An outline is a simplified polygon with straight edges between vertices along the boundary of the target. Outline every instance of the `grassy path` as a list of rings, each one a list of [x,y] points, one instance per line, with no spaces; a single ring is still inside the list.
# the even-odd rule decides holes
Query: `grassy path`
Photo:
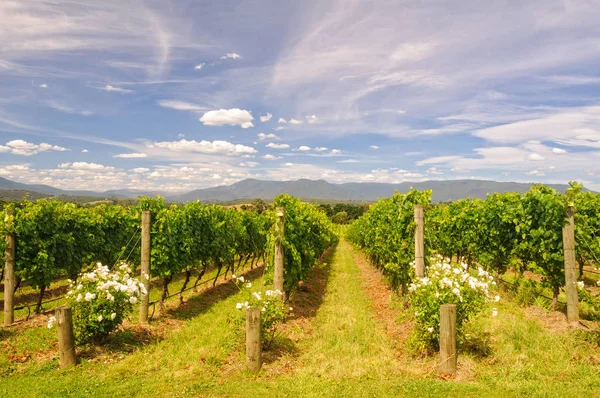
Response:
[[[235,304],[245,297],[233,284],[227,283],[191,299],[186,305],[169,313],[173,322],[178,322],[178,328],[161,341],[152,342],[108,363],[93,358],[74,369],[63,371],[56,370],[56,360],[28,364],[6,377],[0,374],[0,397],[195,397],[199,396],[256,397],[321,396],[352,397],[424,396],[470,397],[543,396],[589,396],[594,391],[600,391],[600,366],[595,363],[599,351],[597,343],[586,341],[575,332],[562,334],[552,333],[536,320],[525,317],[522,309],[509,300],[499,303],[500,315],[492,321],[486,321],[481,326],[492,335],[492,354],[484,359],[462,354],[458,362],[469,375],[458,382],[445,382],[432,374],[410,371],[422,367],[423,361],[413,358],[398,345],[381,315],[386,304],[384,299],[376,300],[372,290],[377,288],[377,275],[370,270],[359,253],[352,254],[349,244],[343,240],[326,259],[327,265],[316,270],[303,288],[293,297],[296,316],[286,326],[278,348],[266,355],[267,362],[259,375],[248,375],[243,370],[243,330]]]

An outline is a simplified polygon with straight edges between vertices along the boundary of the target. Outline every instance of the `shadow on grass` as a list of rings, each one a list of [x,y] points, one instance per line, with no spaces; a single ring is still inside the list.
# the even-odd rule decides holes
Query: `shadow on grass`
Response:
[[[294,308],[291,320],[302,318],[314,318],[322,304],[324,299],[331,269],[331,263],[337,246],[331,246],[324,254],[321,261],[315,266],[304,283],[301,283],[296,291],[292,295],[290,299],[290,303]]]
[[[268,349],[263,352],[263,363],[267,365],[272,364],[280,359],[284,357],[290,359],[285,363],[281,364],[284,369],[280,372],[285,372],[293,367],[295,363],[294,359],[298,357],[301,353],[297,346],[297,343],[301,337],[298,333],[299,329],[303,333],[311,333],[313,325],[311,321],[316,315],[323,302],[326,292],[331,270],[331,263],[336,247],[332,245],[324,254],[321,260],[313,269],[307,278],[305,282],[300,284],[297,290],[292,294],[288,303],[293,309],[292,314],[281,328],[281,334],[279,334]],[[281,373],[271,368],[270,372]]]
[[[213,305],[218,302],[238,293],[239,289],[232,280],[230,280],[203,291],[202,293],[189,298],[189,299],[178,307],[167,309],[166,314],[173,319],[182,320],[187,320],[197,316],[205,312]],[[264,266],[254,268],[244,275],[245,279],[254,280],[262,276],[264,270]]]
[[[102,340],[81,346],[78,346],[78,355],[80,358],[93,359],[100,356],[107,356],[109,357],[122,354],[129,354],[135,351],[139,348],[147,345],[157,343],[164,339],[165,335],[156,330],[148,329],[137,326],[133,326],[124,330],[120,330],[111,334]]]

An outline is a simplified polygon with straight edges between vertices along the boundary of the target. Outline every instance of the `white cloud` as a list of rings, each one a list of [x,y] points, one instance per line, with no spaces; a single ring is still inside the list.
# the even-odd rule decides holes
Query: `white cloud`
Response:
[[[565,150],[560,148],[553,148],[552,151],[554,154],[564,154],[569,153]]]
[[[361,163],[358,160],[354,159],[344,159],[346,160],[337,161],[337,163],[351,164],[354,163]]]
[[[294,119],[290,119],[289,123],[291,124],[298,125],[303,124],[303,121]]]
[[[546,176],[544,175],[546,174],[539,170],[533,170],[525,173],[526,175],[537,176]]]
[[[279,118],[278,123],[286,124],[287,123],[286,119],[282,118]]]
[[[106,85],[106,86],[102,88],[104,91],[111,92],[123,93],[123,94],[127,93],[131,93],[135,92],[133,90],[116,87],[109,84]]]
[[[559,110],[551,115],[529,120],[520,121],[478,130],[473,135],[490,141],[507,144],[525,142],[531,140],[550,141],[569,146],[579,146],[596,148],[600,147],[600,106],[592,106]]]
[[[30,156],[37,154],[41,152],[52,151],[68,151],[69,149],[59,146],[46,143],[35,144],[27,142],[23,140],[14,140],[7,142],[5,146],[0,145],[0,152],[11,153],[15,155]]]
[[[527,156],[528,161],[529,160],[534,161],[541,161],[546,159],[542,156],[536,153],[532,153]]]
[[[194,70],[200,70],[207,64],[203,63],[201,63],[197,64],[194,68]]]
[[[221,57],[220,59],[237,59],[242,58],[239,54],[235,53],[227,53],[227,54]]]
[[[261,123],[262,121],[263,123],[268,121],[272,118],[272,114],[268,113],[264,116],[260,116]]]
[[[313,149],[316,151],[319,152],[327,151],[329,149],[326,147],[317,147]]]
[[[260,133],[256,136],[258,136],[259,140],[264,140],[269,139],[280,140],[280,139],[277,135],[272,133],[268,134],[262,133]]]
[[[229,142],[225,141],[216,140],[212,142],[204,140],[199,142],[192,140],[187,140],[183,139],[179,141],[167,142],[156,142],[147,146],[151,149],[156,148],[167,149],[173,152],[184,152],[193,153],[195,152],[211,154],[220,154],[229,155],[249,153],[257,153],[256,149],[251,147],[238,144],[233,144]]]
[[[49,86],[47,84],[43,83],[44,84],[40,84],[39,87],[42,88],[46,88]]]
[[[84,153],[88,153],[88,150],[86,149],[82,149],[81,152]]]
[[[431,167],[427,169],[427,174],[437,175],[441,175],[444,174],[443,171],[440,170],[435,167]]]
[[[115,170],[115,167],[102,165],[101,164],[84,162],[75,162],[71,164],[70,168],[74,170],[83,170],[104,171],[111,171]]]
[[[340,150],[336,149],[332,149],[331,154],[334,155],[340,154],[343,152]]]
[[[157,102],[159,106],[172,109],[184,111],[205,111],[209,108],[206,107],[187,102],[183,101],[171,100],[161,100]]]
[[[373,145],[372,146],[371,144],[370,149],[377,150],[379,149],[379,146]]]
[[[279,131],[284,130],[284,127],[280,126],[277,127],[273,129],[276,131]]]
[[[290,147],[288,144],[282,144],[270,143],[266,145],[266,147],[276,149],[286,149]]]
[[[124,153],[126,154],[120,154],[112,156],[115,158],[145,158],[149,156],[145,153]]]
[[[150,169],[148,168],[135,168],[130,170],[133,172],[136,173],[145,173],[150,171]]]
[[[280,157],[279,157],[269,154],[265,155],[264,154],[263,158],[269,160],[277,160],[282,158]]]
[[[312,114],[314,115],[308,116],[306,118],[308,123],[311,124],[317,124],[321,122],[316,116],[316,115]]]
[[[309,151],[312,149],[308,146],[303,146],[305,145],[298,147],[299,148],[295,149],[295,151],[299,151],[306,152],[304,151]]]
[[[224,109],[208,111],[199,119],[204,125],[213,126],[220,126],[229,125],[233,126],[238,125],[244,128],[253,127],[252,120],[254,119],[250,112],[246,110],[242,110],[238,108],[234,108],[230,109]]]
[[[260,165],[260,163],[256,162],[243,162],[239,164],[239,166],[244,167],[252,167],[250,168],[256,167]]]

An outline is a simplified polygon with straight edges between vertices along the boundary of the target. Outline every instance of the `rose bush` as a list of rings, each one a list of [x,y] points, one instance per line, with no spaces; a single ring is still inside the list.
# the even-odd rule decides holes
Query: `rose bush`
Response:
[[[496,284],[493,277],[482,268],[470,267],[466,263],[456,264],[444,261],[440,255],[431,259],[431,263],[427,270],[427,277],[417,278],[409,287],[409,303],[415,311],[416,323],[416,332],[414,338],[420,349],[437,349],[439,345],[440,313],[440,304],[457,304],[457,309],[456,327],[458,336],[462,337],[463,325],[486,309],[489,303],[499,301],[500,297],[491,295],[490,288]],[[492,317],[497,314],[497,309],[493,308],[491,312]]]
[[[264,292],[259,291],[251,292],[252,282],[247,282],[243,276],[238,277],[234,274],[232,277],[238,287],[242,291],[246,291],[248,295],[248,299],[244,302],[237,303],[236,308],[243,311],[245,316],[245,310],[252,307],[261,309],[261,332],[263,347],[268,348],[273,341],[276,335],[278,325],[284,322],[287,318],[289,314],[293,309],[290,307],[286,306],[282,298],[283,293],[278,290],[267,290]]]
[[[78,343],[83,343],[102,338],[118,328],[125,318],[132,310],[141,293],[145,293],[144,285],[131,276],[132,270],[128,265],[123,263],[112,270],[98,262],[96,268],[91,271],[80,274],[77,282],[70,281],[70,289],[67,295],[67,300],[72,309],[74,333]]]

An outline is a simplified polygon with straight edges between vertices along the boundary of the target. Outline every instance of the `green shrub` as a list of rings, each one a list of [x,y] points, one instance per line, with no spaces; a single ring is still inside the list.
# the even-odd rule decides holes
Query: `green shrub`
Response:
[[[431,259],[431,264],[427,271],[429,276],[422,278],[416,278],[416,282],[409,286],[409,301],[411,308],[415,310],[416,328],[413,340],[419,349],[431,350],[439,348],[440,308],[441,304],[457,304],[457,309],[456,325],[458,337],[463,338],[463,326],[468,320],[473,318],[487,308],[487,303],[500,300],[500,296],[491,297],[490,289],[495,283],[492,276],[482,268],[468,268],[467,264],[450,264],[440,257]],[[497,315],[497,311],[494,307],[491,312],[492,316]]]

